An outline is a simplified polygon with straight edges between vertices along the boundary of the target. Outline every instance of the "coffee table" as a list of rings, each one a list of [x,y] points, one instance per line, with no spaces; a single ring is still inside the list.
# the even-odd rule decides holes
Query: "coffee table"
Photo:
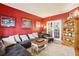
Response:
[[[40,39],[36,39],[32,41],[31,40],[32,45],[31,48],[33,53],[39,54],[38,53],[38,52],[45,48],[46,48],[47,43],[47,39],[41,38]]]

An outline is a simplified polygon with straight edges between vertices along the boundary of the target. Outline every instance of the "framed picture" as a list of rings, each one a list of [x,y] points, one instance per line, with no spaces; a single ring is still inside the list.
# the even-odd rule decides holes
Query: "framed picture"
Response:
[[[32,24],[31,20],[24,18],[22,20],[22,28],[31,28],[31,22]]]
[[[1,26],[6,27],[14,27],[15,26],[15,22],[14,18],[9,17],[5,16],[1,16]]]
[[[37,21],[36,20],[35,27],[40,27],[40,23],[41,22]]]

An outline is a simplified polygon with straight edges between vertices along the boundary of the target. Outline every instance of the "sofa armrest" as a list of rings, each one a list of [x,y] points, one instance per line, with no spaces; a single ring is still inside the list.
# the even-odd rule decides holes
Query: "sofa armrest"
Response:
[[[42,33],[40,33],[39,36],[39,38],[45,38],[50,37],[50,34]]]

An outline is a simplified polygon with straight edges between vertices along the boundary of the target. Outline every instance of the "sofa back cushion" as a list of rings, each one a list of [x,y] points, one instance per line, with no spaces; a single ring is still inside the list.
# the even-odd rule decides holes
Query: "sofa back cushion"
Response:
[[[38,36],[39,38],[38,33],[32,33],[32,35],[36,38],[38,38]]]
[[[25,41],[30,39],[26,36],[28,35],[20,35],[21,40],[24,41]]]
[[[21,40],[19,36],[20,35],[14,35],[14,37],[16,41],[17,42],[21,42]]]
[[[36,39],[35,35],[34,37],[33,34],[28,34],[29,39],[34,40],[32,39]]]
[[[14,36],[10,36],[6,38],[2,38],[3,41],[5,46],[7,46],[5,47],[9,46],[13,44],[16,44],[16,42],[14,38]]]

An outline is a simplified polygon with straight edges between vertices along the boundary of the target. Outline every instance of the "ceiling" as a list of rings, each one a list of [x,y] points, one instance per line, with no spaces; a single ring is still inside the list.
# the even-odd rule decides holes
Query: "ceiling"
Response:
[[[13,7],[17,9],[22,10],[29,13],[36,15],[43,18],[50,16],[59,14],[67,12],[79,6],[79,4],[77,3],[3,3],[6,5]]]

